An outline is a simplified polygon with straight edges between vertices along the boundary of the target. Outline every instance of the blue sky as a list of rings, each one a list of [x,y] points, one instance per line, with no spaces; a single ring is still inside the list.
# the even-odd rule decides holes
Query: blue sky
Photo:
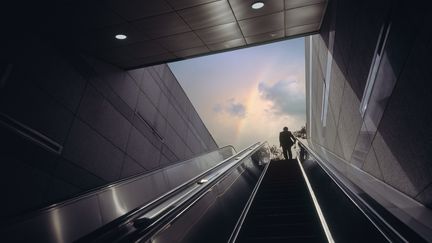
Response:
[[[269,44],[190,59],[168,64],[219,146],[231,144],[240,149],[258,141],[268,141],[270,145],[274,144],[278,145],[278,135],[284,125],[294,131],[305,125],[305,79],[304,38],[299,38]]]

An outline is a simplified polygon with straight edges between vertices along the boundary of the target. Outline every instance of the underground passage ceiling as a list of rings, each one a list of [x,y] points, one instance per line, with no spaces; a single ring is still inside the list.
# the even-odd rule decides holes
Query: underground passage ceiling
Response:
[[[305,35],[316,32],[320,27],[327,3],[323,0],[264,0],[260,1],[240,0],[131,0],[101,0],[99,1],[71,1],[65,4],[58,5],[56,12],[58,19],[66,20],[74,43],[79,50],[125,69],[184,59],[195,56],[229,50],[289,38]]]

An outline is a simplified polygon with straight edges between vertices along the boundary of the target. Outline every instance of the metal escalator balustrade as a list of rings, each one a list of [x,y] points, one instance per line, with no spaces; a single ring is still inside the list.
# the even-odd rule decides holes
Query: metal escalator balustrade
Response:
[[[229,196],[233,196],[237,199],[242,199],[247,200],[249,193],[243,190],[242,196],[232,194],[232,187],[242,179],[248,180],[246,184],[252,189],[259,176],[262,169],[270,159],[270,155],[268,147],[266,143],[257,143],[245,149],[237,154],[217,170],[208,174],[196,183],[202,185],[195,190],[183,195],[174,201],[171,207],[166,210],[160,210],[157,214],[147,213],[142,215],[134,220],[135,230],[115,242],[123,242],[225,242],[235,224],[235,221],[229,222],[225,217],[221,217],[215,213],[218,209],[220,213],[227,213],[221,211],[221,205],[220,201]],[[226,210],[236,204],[238,209],[232,210],[232,212],[239,212],[244,202],[241,200],[230,201],[231,204],[229,208],[223,208]],[[204,218],[213,220],[213,225],[224,223],[215,230],[206,222],[199,222]],[[163,208],[165,207],[162,203],[159,207]],[[209,214],[214,216],[207,217]]]
[[[43,210],[44,222],[36,215],[30,219],[11,226],[12,230],[2,232],[6,240],[24,242],[31,239],[46,242],[70,242],[78,239],[83,242],[231,242],[334,242],[333,238],[338,242],[407,242],[406,238],[401,238],[395,228],[386,229],[387,222],[382,223],[360,204],[331,172],[327,171],[313,152],[305,144],[299,143],[300,150],[296,160],[268,162],[270,158],[268,146],[264,143],[257,143],[212,166],[201,173],[186,176],[192,177],[184,182],[148,203],[142,203],[130,212],[116,212],[124,214],[98,228],[96,224],[108,219],[101,218],[98,210],[106,197],[89,193],[87,200],[82,201],[78,199]],[[139,198],[141,192],[135,185],[128,190],[110,187],[104,188],[99,192],[108,193],[118,202],[105,210],[111,211],[127,209],[127,205],[122,204],[122,197],[131,195]],[[90,225],[98,229],[89,234],[84,234],[83,228]],[[133,178],[114,186],[120,186],[139,181],[138,178]],[[178,172],[189,168],[180,162]],[[68,206],[66,211],[61,211],[63,206]],[[179,183],[179,178],[173,178],[175,182]]]
[[[231,146],[226,146],[185,161],[174,164],[164,168],[130,177],[93,190],[71,199],[49,206],[12,220],[0,230],[4,239],[8,242],[28,242],[32,241],[45,242],[72,242],[97,229],[119,219],[125,219],[131,217],[141,210],[153,208],[159,203],[183,190],[188,184],[192,184],[202,176],[222,166],[234,156],[236,150]]]
[[[247,158],[251,155],[242,157],[221,175],[216,178],[204,188],[195,194],[180,207],[161,218],[160,224],[154,227],[152,231],[145,230],[127,238],[123,238],[121,242],[219,242],[334,242],[334,235],[337,242],[392,242],[368,217],[366,212],[358,209],[356,203],[350,200],[339,187],[334,185],[331,177],[325,173],[317,174],[312,173],[313,178],[308,178],[309,167],[305,169],[303,165],[310,159],[305,161],[305,150],[301,150],[297,160],[272,162],[268,164],[262,164],[260,169]],[[137,220],[142,219],[145,227],[149,227],[149,222],[145,216]],[[327,222],[324,216],[329,216],[331,224],[327,226]],[[323,212],[317,201],[324,202]],[[324,183],[326,187],[317,187],[320,183]],[[320,190],[316,195],[313,188]],[[398,240],[393,238],[397,242],[407,242]],[[234,222],[236,218],[240,219]]]
[[[310,166],[316,162],[314,158],[302,144],[297,160],[271,162],[270,164],[257,164],[252,162],[253,155],[248,155],[241,158],[222,174],[214,178],[206,187],[195,193],[179,207],[160,219],[160,223],[150,231],[145,230],[122,240],[122,242],[136,241],[141,242],[248,242],[381,242],[408,242],[404,237],[400,238],[398,232],[390,233],[381,226],[387,224],[376,222],[369,212],[361,207],[358,201],[352,199],[347,189],[340,185],[333,176],[319,166]],[[147,217],[143,216],[136,221],[143,220],[144,229],[150,225]],[[412,242],[424,242],[418,238],[412,238]]]
[[[334,242],[334,235],[337,242],[387,242],[386,238],[354,203],[335,185],[326,173],[316,174],[312,173],[313,178],[308,177],[310,167],[304,168],[303,164],[308,165],[307,160],[303,163],[306,151],[302,150],[297,160],[272,162],[268,164],[257,164],[252,162],[254,156],[260,151],[253,151],[248,155],[237,157],[239,162],[232,162],[230,166],[212,180],[206,180],[210,183],[200,190],[191,194],[187,200],[178,200],[180,206],[175,209],[169,208],[169,212],[160,211],[156,217],[157,225],[152,223],[145,214],[135,221],[136,231],[119,241],[123,242],[248,242]],[[331,224],[327,226],[324,216],[329,216]],[[325,203],[323,212],[317,201]],[[319,188],[319,193],[315,194],[313,190]],[[321,183],[328,187],[317,187]],[[142,220],[142,231],[139,226]]]
[[[303,170],[309,179],[316,196],[319,201],[330,230],[336,242],[428,242],[415,232],[407,225],[394,217],[382,206],[361,189],[348,179],[341,174],[336,172],[329,162],[324,160],[310,148],[305,140],[298,140],[298,161],[301,162]]]

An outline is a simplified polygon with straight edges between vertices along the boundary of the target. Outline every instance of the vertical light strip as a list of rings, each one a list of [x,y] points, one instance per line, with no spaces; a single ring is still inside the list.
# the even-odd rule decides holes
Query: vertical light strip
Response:
[[[367,81],[363,95],[360,105],[360,112],[362,117],[364,117],[365,112],[367,108],[375,82],[381,60],[382,60],[382,55],[384,51],[389,32],[391,27],[391,23],[387,22],[382,25],[378,38],[371,67],[369,72]]]
[[[331,68],[333,60],[332,54],[331,54],[330,50],[328,50],[327,61],[326,76],[324,84],[325,92],[324,90],[323,101],[323,108],[322,123],[323,127],[326,127],[327,116],[328,110],[328,103],[330,87],[331,79]]]
[[[308,124],[309,122],[309,129],[307,132],[308,137],[311,138],[312,136],[312,93],[312,75],[313,57],[313,53],[312,55],[313,47],[313,36],[309,36],[309,78],[308,83],[309,81],[309,119]]]
[[[325,90],[323,96],[323,103],[321,119],[323,127],[326,127],[326,123],[328,110],[328,103],[330,87],[331,79],[331,74],[333,59],[332,52],[333,54],[334,44],[334,39],[335,31],[333,30],[329,32],[329,45],[327,55],[326,71],[324,84],[325,88]]]
[[[297,158],[297,162],[298,162],[300,168],[306,183],[310,194],[312,199],[319,218],[323,229],[329,243],[333,243],[335,242],[332,236],[327,224],[324,216],[321,209],[317,199],[312,188],[307,176],[303,168],[299,159],[300,158]]]
[[[325,111],[327,111],[327,107],[326,96],[326,83],[324,79],[322,89],[322,95],[321,112],[321,122],[323,127],[327,126],[326,125],[324,117]]]

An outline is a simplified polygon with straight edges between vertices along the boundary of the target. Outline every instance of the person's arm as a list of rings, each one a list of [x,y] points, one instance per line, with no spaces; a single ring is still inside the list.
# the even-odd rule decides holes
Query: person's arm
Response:
[[[280,147],[282,147],[282,140],[281,139],[282,133],[280,133],[279,136]]]
[[[294,144],[296,140],[292,133],[290,131],[290,138],[291,140],[291,137]]]

